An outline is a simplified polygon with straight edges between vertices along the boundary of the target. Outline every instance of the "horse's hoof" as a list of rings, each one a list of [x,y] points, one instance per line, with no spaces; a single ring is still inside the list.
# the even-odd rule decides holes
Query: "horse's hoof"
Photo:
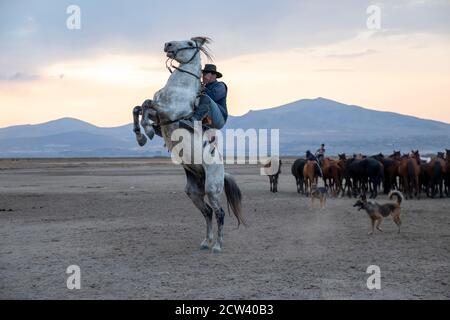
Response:
[[[221,253],[222,251],[222,247],[217,243],[213,246],[212,251],[214,253]]]
[[[210,248],[210,241],[208,239],[204,239],[200,246],[201,251],[202,250],[209,250]]]
[[[152,127],[148,128],[149,127],[144,127],[144,129],[145,133],[150,140],[152,140],[154,138],[155,132],[153,128]]]
[[[139,145],[139,146],[143,147],[147,142],[147,138],[145,137],[146,136],[140,133],[136,133],[136,139]]]

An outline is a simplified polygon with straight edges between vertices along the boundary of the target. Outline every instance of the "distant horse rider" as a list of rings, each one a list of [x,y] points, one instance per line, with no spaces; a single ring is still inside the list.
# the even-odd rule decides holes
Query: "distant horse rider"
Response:
[[[320,147],[316,152],[315,155],[320,164],[322,164],[323,160],[324,160],[325,152],[325,145],[322,143]]]
[[[306,159],[312,161],[313,161],[317,164],[317,168],[320,173],[320,176],[323,177],[323,175],[320,165],[321,167],[321,164],[316,156],[317,155],[312,154],[310,150],[307,150],[306,153]],[[323,147],[323,144],[322,145]]]

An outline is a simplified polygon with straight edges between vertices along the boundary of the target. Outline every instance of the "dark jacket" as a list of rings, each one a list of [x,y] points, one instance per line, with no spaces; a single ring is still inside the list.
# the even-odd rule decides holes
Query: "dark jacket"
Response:
[[[227,120],[228,115],[227,108],[226,98],[227,96],[227,87],[225,83],[224,82],[220,82],[216,80],[215,82],[209,83],[206,85],[204,90],[207,95],[218,105],[225,120]]]

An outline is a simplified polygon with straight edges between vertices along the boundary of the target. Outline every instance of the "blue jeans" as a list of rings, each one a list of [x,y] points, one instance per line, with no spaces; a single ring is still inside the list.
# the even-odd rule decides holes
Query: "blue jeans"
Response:
[[[219,107],[216,102],[214,102],[210,97],[210,109],[208,112],[208,116],[211,118],[212,124],[211,126],[216,129],[221,129],[225,124],[225,120]]]

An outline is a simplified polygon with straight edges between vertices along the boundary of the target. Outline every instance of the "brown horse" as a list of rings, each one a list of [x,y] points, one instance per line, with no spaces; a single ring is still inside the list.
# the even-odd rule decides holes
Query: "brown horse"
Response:
[[[426,186],[425,184],[427,196],[434,198],[438,189],[440,194],[440,198],[443,198],[443,193],[444,181],[446,177],[447,173],[447,167],[446,169],[447,164],[444,158],[444,153],[439,152],[437,156],[433,157],[430,162],[426,165],[424,167],[426,171],[426,176],[428,179],[428,183]]]
[[[339,194],[342,188],[342,170],[337,161],[329,158],[326,158],[322,160],[321,168],[325,185],[325,186],[329,186],[331,190],[335,195]]]
[[[405,155],[400,158],[400,162],[398,170],[398,173],[401,178],[403,185],[403,189],[407,199],[409,198],[412,199],[413,197],[413,191],[417,199],[420,199],[420,190],[419,183],[420,169],[421,171],[420,164],[421,164],[419,151],[417,150],[415,151],[411,151],[410,155]]]
[[[320,172],[319,167],[317,162],[313,160],[307,160],[307,161],[303,169],[303,173],[305,184],[305,190],[306,196],[310,196],[309,195],[311,191],[311,188],[313,184],[317,184],[318,178],[320,176]]]
[[[378,154],[371,157],[376,159],[382,163],[384,167],[384,179],[383,184],[384,194],[388,194],[392,189],[398,189],[397,183],[398,169],[399,161],[391,157],[386,157],[381,153]],[[395,156],[395,151],[394,154]]]
[[[347,160],[346,155],[345,153],[341,154],[338,154],[339,160],[337,161],[337,165],[339,166],[341,173],[341,175],[343,179],[341,179],[341,188],[342,192],[341,196],[345,196],[345,190],[347,187],[347,192],[348,196],[351,196],[351,191],[352,187],[349,175],[347,174],[345,169]],[[345,177],[345,183],[342,185],[344,179]]]

